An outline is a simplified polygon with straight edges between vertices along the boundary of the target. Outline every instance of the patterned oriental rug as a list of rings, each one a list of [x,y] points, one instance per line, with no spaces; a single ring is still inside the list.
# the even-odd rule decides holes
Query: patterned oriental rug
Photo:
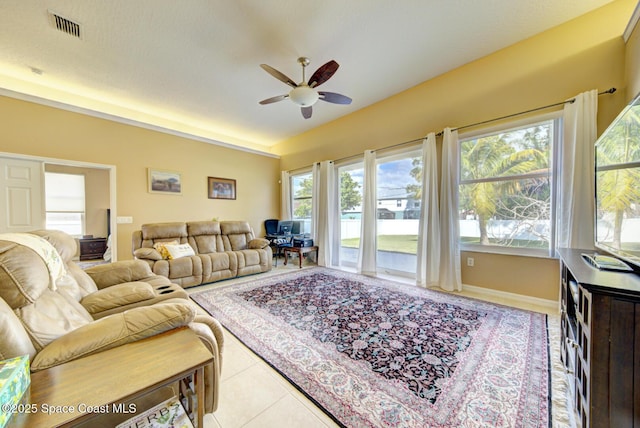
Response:
[[[254,277],[249,281],[192,294],[192,298],[219,321],[240,340],[284,376],[340,425],[353,427],[550,427],[550,382],[548,341],[546,315],[492,304],[450,294],[324,268],[313,268],[262,279]]]

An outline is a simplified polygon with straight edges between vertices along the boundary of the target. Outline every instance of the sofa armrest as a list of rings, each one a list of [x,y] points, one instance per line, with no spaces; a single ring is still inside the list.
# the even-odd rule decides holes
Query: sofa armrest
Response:
[[[31,366],[32,371],[37,371],[49,368],[57,365],[145,338],[179,327],[186,326],[195,319],[196,312],[193,306],[187,302],[183,303],[176,303],[156,304],[152,306],[136,308],[91,322],[51,342],[38,353],[32,361]]]
[[[134,250],[133,254],[136,259],[152,260],[155,261],[163,259],[162,255],[154,248],[139,248]]]
[[[262,238],[254,238],[248,242],[247,247],[250,249],[262,249],[268,247],[270,243],[270,241],[266,239]]]
[[[153,287],[149,284],[145,282],[128,282],[111,286],[107,288],[101,289],[82,298],[80,302],[85,309],[92,315],[112,309],[152,299],[156,296]]]
[[[86,270],[86,271],[96,284],[97,288],[101,289],[122,283],[139,281],[154,275],[146,261],[138,260],[126,260],[94,266]]]

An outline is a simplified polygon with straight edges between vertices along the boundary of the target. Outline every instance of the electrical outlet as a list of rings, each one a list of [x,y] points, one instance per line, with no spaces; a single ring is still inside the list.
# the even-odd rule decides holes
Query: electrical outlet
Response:
[[[467,266],[472,267],[474,266],[474,258],[472,257],[468,257],[467,260]]]

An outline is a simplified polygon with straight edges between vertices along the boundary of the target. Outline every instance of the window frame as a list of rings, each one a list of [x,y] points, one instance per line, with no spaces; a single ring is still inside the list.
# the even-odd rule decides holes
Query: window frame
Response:
[[[460,194],[460,186],[464,184],[516,180],[545,177],[545,174],[537,173],[512,176],[489,177],[476,180],[461,180],[461,156],[462,142],[467,140],[481,138],[533,126],[544,122],[553,121],[552,139],[549,156],[549,178],[550,182],[549,243],[548,248],[535,248],[513,247],[501,245],[485,245],[461,242],[461,236],[458,232],[458,244],[461,251],[548,258],[555,258],[557,218],[556,217],[559,186],[559,156],[563,133],[563,112],[560,110],[544,114],[533,115],[523,119],[506,122],[499,125],[459,134],[458,141],[458,162],[457,181],[458,201]]]

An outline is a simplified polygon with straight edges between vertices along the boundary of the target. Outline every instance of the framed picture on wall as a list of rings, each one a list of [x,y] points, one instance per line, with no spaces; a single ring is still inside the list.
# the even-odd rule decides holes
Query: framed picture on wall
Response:
[[[151,193],[158,193],[178,195],[182,195],[182,184],[181,173],[173,171],[161,170],[152,168],[148,168],[148,191]]]
[[[228,179],[215,177],[208,177],[208,198],[213,199],[227,199],[236,200],[236,180],[232,179]]]

